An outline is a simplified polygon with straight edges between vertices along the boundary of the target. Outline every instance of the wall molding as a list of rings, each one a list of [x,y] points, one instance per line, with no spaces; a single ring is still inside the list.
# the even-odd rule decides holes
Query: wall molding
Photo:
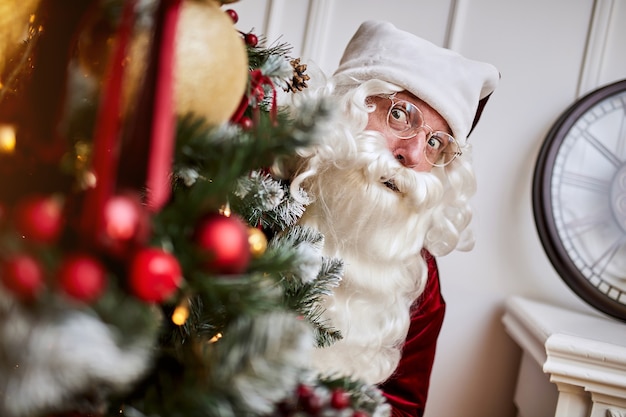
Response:
[[[266,14],[264,23],[265,27],[264,32],[268,40],[276,41],[278,39],[282,36],[282,28],[281,23],[284,16],[284,11],[286,8],[286,0],[268,0]]]
[[[443,47],[454,50],[458,50],[460,40],[459,39],[462,35],[463,32],[459,26],[461,23],[461,18],[465,13],[467,9],[467,0],[451,0],[450,5],[449,14],[445,37]]]
[[[331,19],[331,15],[334,8],[334,0],[309,0],[309,15],[304,36],[301,55],[320,63],[327,45],[328,35],[329,32],[327,27],[328,23]]]
[[[611,14],[614,8],[615,0],[595,0],[592,16],[590,23],[587,43],[584,55],[577,95],[578,98],[599,87],[600,83],[606,48],[607,40],[610,32]]]

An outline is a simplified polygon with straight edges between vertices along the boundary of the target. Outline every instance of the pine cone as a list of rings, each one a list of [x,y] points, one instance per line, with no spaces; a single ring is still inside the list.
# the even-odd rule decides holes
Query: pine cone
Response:
[[[305,73],[307,66],[306,64],[300,64],[300,57],[290,61],[290,63],[293,68],[293,76],[291,82],[287,82],[287,86],[284,91],[290,91],[295,93],[297,91],[301,91],[305,88],[307,88],[306,82],[311,78]]]

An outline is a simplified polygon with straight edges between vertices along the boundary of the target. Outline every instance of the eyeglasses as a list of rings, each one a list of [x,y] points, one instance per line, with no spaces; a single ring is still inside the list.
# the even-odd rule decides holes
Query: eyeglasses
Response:
[[[389,128],[395,136],[401,139],[410,139],[415,137],[422,128],[426,134],[426,145],[424,149],[425,158],[432,166],[441,167],[448,165],[458,156],[463,155],[453,136],[445,132],[439,131],[435,131],[429,126],[425,122],[423,114],[417,106],[410,102],[403,100],[395,99],[395,93],[391,95],[377,95],[376,97],[385,98],[391,100],[391,105],[387,114],[386,123]]]

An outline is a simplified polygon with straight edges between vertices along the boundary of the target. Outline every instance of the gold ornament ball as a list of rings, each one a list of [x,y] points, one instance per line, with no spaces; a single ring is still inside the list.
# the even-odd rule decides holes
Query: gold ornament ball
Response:
[[[245,43],[228,14],[220,8],[220,3],[215,0],[186,0],[182,2],[175,35],[173,79],[174,97],[174,110],[179,116],[191,112],[205,119],[209,125],[218,125],[229,120],[239,105],[245,92],[248,81],[248,57]],[[97,7],[89,15],[78,40],[79,60],[84,73],[96,83],[103,79],[114,43],[115,28]],[[123,96],[123,113],[128,114],[134,109],[145,75],[152,34],[144,27],[139,26],[133,36],[125,62],[125,74]]]
[[[259,229],[251,226],[248,230],[249,237],[248,239],[252,256],[259,257],[265,253],[268,244],[267,239],[264,233]]]
[[[187,0],[183,3],[177,30],[175,58],[175,105],[178,114],[194,113],[205,118],[209,124],[214,125],[227,121],[236,110],[245,92],[248,79],[248,63],[245,43],[234,26],[231,18],[219,7],[219,3],[212,0],[203,2]]]

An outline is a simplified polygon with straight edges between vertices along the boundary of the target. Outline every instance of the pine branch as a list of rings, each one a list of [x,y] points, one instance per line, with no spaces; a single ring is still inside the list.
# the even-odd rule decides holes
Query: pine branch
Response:
[[[331,288],[338,286],[343,272],[343,261],[337,259],[323,258],[323,263],[317,278],[313,281],[300,284],[286,279],[282,281],[285,285],[285,302],[292,309],[301,313],[307,320],[313,324],[317,343],[319,347],[324,347],[329,346],[342,338],[341,332],[331,326],[321,317],[324,310],[320,303],[321,298],[332,293]]]
[[[341,389],[351,394],[351,405],[353,409],[363,410],[372,416],[387,415],[390,411],[389,406],[387,405],[381,390],[375,386],[365,384],[361,381],[351,378],[337,378],[327,377],[329,378],[320,377],[318,383],[330,389]]]
[[[271,56],[279,56],[288,59],[293,47],[287,43],[278,43],[269,47],[256,47],[248,46],[247,50],[248,56],[249,68],[253,70],[261,68]],[[259,45],[265,44],[266,38],[260,35],[259,40]]]
[[[241,315],[224,330],[224,337],[213,343],[189,341],[184,345],[184,358],[177,358],[166,353],[160,357],[156,371],[165,370],[162,374],[158,372],[146,377],[144,383],[127,404],[136,415],[156,417],[186,417],[190,416],[221,417],[256,416],[267,415],[274,410],[275,403],[293,392],[304,364],[313,346],[310,330],[306,323],[285,312],[270,312],[260,315]]]
[[[293,226],[305,211],[305,205],[299,201],[306,200],[303,190],[299,200],[293,199],[288,183],[274,179],[269,173],[261,171],[254,171],[248,176],[240,179],[235,195],[237,199],[231,200],[232,208],[243,217],[252,225],[259,225],[273,235]]]
[[[261,273],[237,276],[213,276],[199,272],[192,272],[188,277],[188,287],[193,290],[194,296],[189,299],[190,316],[183,326],[177,326],[168,321],[167,327],[163,333],[162,343],[167,346],[180,347],[192,340],[209,340],[219,333],[223,333],[228,326],[240,316],[253,316],[267,313],[275,310],[280,305],[281,295],[279,288],[275,285],[273,280]],[[175,306],[166,307],[165,315],[169,319]]]
[[[290,248],[299,254],[299,260],[294,264],[295,268],[282,273],[280,282],[284,291],[284,303],[290,309],[298,312],[313,324],[317,342],[319,346],[328,346],[341,338],[341,333],[327,324],[322,318],[323,308],[321,304],[321,298],[332,294],[332,288],[339,286],[343,272],[343,261],[339,259],[323,257],[321,253],[324,238],[322,234],[310,228],[299,226],[294,226],[275,238],[271,243],[271,247],[281,251],[285,248]]]

